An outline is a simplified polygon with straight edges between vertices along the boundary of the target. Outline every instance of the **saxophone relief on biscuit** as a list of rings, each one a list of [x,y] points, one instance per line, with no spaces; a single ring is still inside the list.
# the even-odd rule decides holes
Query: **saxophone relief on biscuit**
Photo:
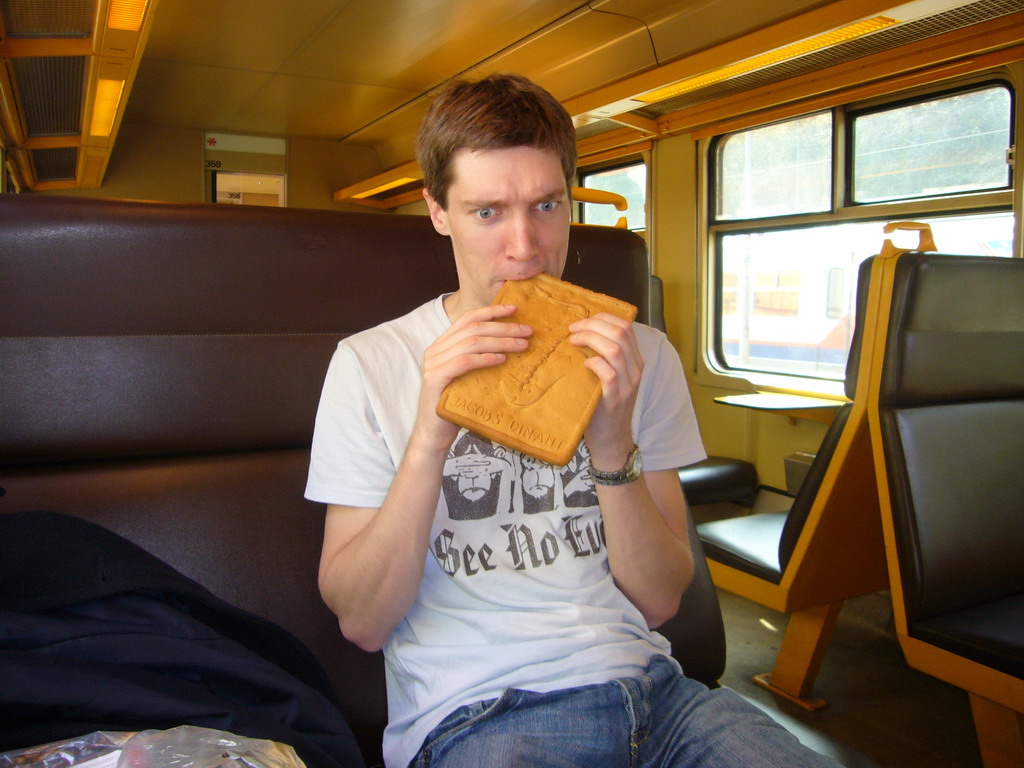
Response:
[[[561,333],[544,341],[532,343],[530,350],[513,361],[500,381],[500,390],[506,402],[510,405],[522,408],[535,404],[548,392],[555,383],[566,375],[566,371],[556,364],[558,358],[572,355],[574,350],[568,340],[568,325],[589,315],[589,310],[583,305],[559,298],[538,285],[536,290],[543,298],[562,307],[562,317],[567,318],[556,327],[561,329]],[[543,331],[551,331],[554,326],[548,325]],[[548,334],[535,334],[535,336],[545,336]],[[550,360],[550,365],[543,365]]]

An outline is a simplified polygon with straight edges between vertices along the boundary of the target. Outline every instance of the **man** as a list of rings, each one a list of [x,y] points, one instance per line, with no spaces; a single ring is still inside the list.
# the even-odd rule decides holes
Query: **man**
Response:
[[[571,324],[571,341],[597,353],[585,362],[600,381],[602,395],[576,454],[566,467],[551,467],[457,427],[435,415],[443,387],[469,370],[500,364],[507,354],[528,348],[532,329],[506,320],[516,307],[491,304],[504,281],[561,274],[566,257],[576,152],[572,119],[550,94],[519,76],[494,76],[476,83],[456,82],[433,101],[416,143],[431,219],[438,232],[451,238],[460,287],[405,316],[343,341],[331,362],[318,412],[307,498],[328,503],[320,576],[321,591],[347,638],[366,649],[385,649],[390,719],[383,746],[388,766],[771,765],[820,765],[790,735],[728,692],[713,692],[683,676],[662,637],[651,630],[673,615],[692,574],[684,501],[675,468],[705,457],[678,358],[662,333],[602,313]]]

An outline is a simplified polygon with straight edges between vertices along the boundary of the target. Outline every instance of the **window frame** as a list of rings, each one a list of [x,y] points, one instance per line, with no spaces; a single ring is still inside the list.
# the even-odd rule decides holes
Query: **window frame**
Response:
[[[1004,78],[988,78],[980,81],[951,86],[935,91],[906,98],[863,106],[847,107],[845,111],[843,149],[845,163],[842,199],[845,207],[874,206],[906,201],[918,202],[927,199],[957,197],[967,195],[1013,191],[1013,167],[1008,165],[1007,176],[1009,181],[1005,186],[958,193],[942,193],[872,202],[855,202],[854,197],[854,146],[856,139],[854,124],[857,118],[940,99],[959,94],[1001,86],[1008,92],[1010,105],[1009,114],[1011,146],[1013,146],[1013,130],[1016,123],[1016,100],[1013,85]]]
[[[760,125],[729,132],[712,137],[705,160],[708,168],[707,207],[709,214],[708,227],[712,226],[743,221],[761,221],[769,219],[775,221],[817,215],[828,215],[837,208],[837,191],[834,172],[829,191],[830,196],[829,207],[824,210],[807,213],[791,213],[753,219],[720,219],[718,215],[717,183],[719,149],[728,137],[773,125],[780,125],[820,114],[831,114],[833,145],[831,150],[833,171],[836,165],[837,148],[835,139],[838,128],[837,109],[816,109],[803,114],[784,118]]]
[[[998,86],[1006,89],[1010,99],[1010,146],[1015,145],[1017,130],[1017,85],[1010,75],[991,71],[951,83],[934,84],[909,91],[897,91],[870,99],[807,112],[764,124],[780,123],[827,111],[833,115],[832,202],[830,210],[816,213],[799,213],[760,218],[718,219],[718,155],[721,142],[749,127],[706,138],[701,153],[701,165],[706,179],[702,185],[701,224],[703,289],[700,354],[703,370],[713,376],[750,382],[755,385],[832,395],[841,394],[844,380],[801,372],[783,372],[730,366],[726,363],[722,333],[723,317],[721,304],[724,264],[721,244],[723,235],[739,233],[758,233],[848,222],[876,222],[880,224],[904,219],[1004,212],[1016,214],[1016,202],[1020,196],[1018,176],[1013,165],[1008,170],[1009,186],[1001,189],[926,196],[882,202],[852,203],[852,123],[858,115],[941,98],[947,95]],[[1014,234],[1019,233],[1019,222],[1014,223]]]

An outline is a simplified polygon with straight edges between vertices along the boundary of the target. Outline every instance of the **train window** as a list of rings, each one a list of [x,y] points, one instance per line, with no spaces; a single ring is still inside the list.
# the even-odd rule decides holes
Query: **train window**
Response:
[[[853,329],[857,269],[861,261],[879,251],[883,220],[847,222],[769,231],[723,233],[718,237],[720,294],[717,335],[717,357],[728,368],[840,380],[844,375]],[[913,218],[928,223],[944,252],[1002,256],[1011,256],[1013,217],[1008,211],[965,216]]]
[[[851,116],[853,203],[867,203],[1010,187],[1010,173],[1005,154],[1010,142],[1011,121],[1009,90],[1002,86],[994,86]]]
[[[641,162],[581,174],[580,181],[582,187],[620,194],[627,199],[628,207],[625,213],[627,228],[633,231],[641,231],[646,229],[645,205],[646,199],[647,171],[645,163]],[[613,206],[590,203],[582,203],[581,222],[592,224],[614,226],[623,213],[617,210]]]
[[[1011,140],[1012,92],[1006,85],[989,83],[913,100],[871,105],[871,109],[840,108],[719,136],[709,146],[709,237],[708,356],[714,367],[725,372],[780,374],[837,381],[843,379],[853,327],[858,264],[880,250],[885,222],[910,219],[929,223],[942,252],[1002,256],[1013,255],[1012,179],[1007,156]]]

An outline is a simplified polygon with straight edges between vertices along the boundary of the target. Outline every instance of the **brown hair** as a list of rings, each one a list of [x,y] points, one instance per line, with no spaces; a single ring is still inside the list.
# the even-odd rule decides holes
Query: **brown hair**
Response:
[[[455,81],[447,85],[433,100],[425,116],[416,139],[416,152],[427,192],[443,209],[447,209],[449,188],[452,182],[452,158],[459,149],[479,150],[512,148],[522,146],[553,150],[560,158],[566,181],[567,192],[572,188],[577,159],[575,132],[570,116],[551,94],[519,74],[495,74],[478,81]]]

